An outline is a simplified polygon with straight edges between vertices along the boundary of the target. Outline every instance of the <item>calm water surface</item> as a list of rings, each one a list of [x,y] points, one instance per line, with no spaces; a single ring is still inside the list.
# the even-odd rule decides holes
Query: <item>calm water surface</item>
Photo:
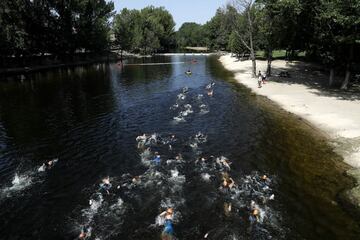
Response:
[[[202,239],[207,232],[209,239],[359,239],[359,225],[338,205],[338,195],[353,182],[342,174],[346,167],[325,143],[323,139],[314,136],[311,129],[290,115],[280,113],[244,88],[233,83],[232,75],[223,69],[214,57],[197,57],[197,64],[181,63],[190,61],[191,57],[175,56],[132,61],[131,63],[174,62],[174,65],[129,65],[121,69],[117,64],[102,64],[58,70],[28,75],[25,81],[3,81],[0,85],[0,239],[75,239],[84,225],[92,229],[90,239],[160,239],[162,227],[156,225],[156,216],[170,206],[175,208],[174,228],[176,239]],[[144,133],[150,134],[157,133],[163,143],[172,133],[177,137],[171,148],[161,142],[151,145],[152,154],[157,151],[161,154],[162,162],[160,166],[152,166],[147,159],[153,156],[140,155],[144,150],[137,147],[136,137]],[[232,162],[229,173],[239,187],[232,194],[224,194],[220,191],[222,167],[214,160],[222,155]],[[251,199],[255,201],[261,210],[263,219],[254,225],[249,220]],[[102,178],[109,176],[113,185],[108,194],[98,188]],[[43,162],[54,158],[59,159],[55,166],[44,172],[37,171]],[[213,98],[208,96],[204,86],[215,82]],[[264,174],[270,177],[269,189],[265,188],[259,177]],[[231,202],[233,207],[230,214],[224,214],[224,202]],[[173,159],[178,153],[182,153],[183,161],[174,163],[166,160]],[[208,137],[204,141],[194,138],[199,131]],[[136,185],[131,183],[132,176],[140,176],[141,182]],[[185,86],[189,88],[182,99],[180,94]],[[189,77],[183,73],[190,68],[193,74]],[[206,163],[195,161],[200,157],[206,157]],[[182,110],[183,120],[179,118]],[[274,200],[269,199],[273,193]]]

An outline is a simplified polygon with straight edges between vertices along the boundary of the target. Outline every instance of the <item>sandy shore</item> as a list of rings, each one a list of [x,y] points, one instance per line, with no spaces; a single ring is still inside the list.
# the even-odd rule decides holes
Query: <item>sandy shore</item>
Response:
[[[332,96],[323,92],[321,88],[313,87],[308,84],[302,84],[301,78],[308,82],[317,77],[320,73],[314,74],[306,69],[305,62],[301,72],[292,71],[295,69],[299,70],[300,62],[287,63],[283,60],[277,60],[272,62],[273,72],[275,74],[280,71],[288,71],[293,78],[298,78],[297,81],[285,78],[277,78],[275,82],[270,79],[262,88],[258,88],[257,79],[251,78],[251,61],[238,61],[229,54],[219,58],[226,69],[234,72],[237,81],[251,89],[255,93],[266,97],[278,104],[284,109],[303,118],[328,135],[335,147],[335,150],[344,157],[344,161],[356,169],[352,173],[355,177],[360,171],[360,99],[345,99],[338,96]],[[257,61],[257,71],[266,71],[267,61]],[[358,194],[360,205],[360,191],[357,191],[352,194]]]

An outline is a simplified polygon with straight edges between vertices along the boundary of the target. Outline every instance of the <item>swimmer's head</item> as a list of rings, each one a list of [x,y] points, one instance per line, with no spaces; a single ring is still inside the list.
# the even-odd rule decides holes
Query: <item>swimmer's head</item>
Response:
[[[168,208],[166,211],[167,214],[173,214],[173,208]]]
[[[259,215],[259,210],[255,208],[256,209],[254,209],[252,214],[255,216]]]
[[[264,175],[260,178],[263,180],[267,180],[267,176],[265,175]]]

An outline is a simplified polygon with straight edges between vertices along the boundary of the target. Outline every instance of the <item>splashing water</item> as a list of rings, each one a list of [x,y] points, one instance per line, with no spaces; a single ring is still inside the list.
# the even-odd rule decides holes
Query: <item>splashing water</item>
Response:
[[[16,173],[12,181],[12,186],[8,187],[6,187],[0,192],[2,193],[1,195],[6,197],[10,197],[14,194],[26,189],[33,184],[33,178],[30,173],[28,174],[20,174]]]

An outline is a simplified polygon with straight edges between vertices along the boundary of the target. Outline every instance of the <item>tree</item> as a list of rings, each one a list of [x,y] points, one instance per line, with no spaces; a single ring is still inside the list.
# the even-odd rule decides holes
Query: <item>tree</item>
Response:
[[[333,84],[334,70],[334,66],[342,63],[343,59],[347,59],[345,67],[346,71],[344,80],[341,86],[341,89],[347,89],[351,74],[351,66],[354,59],[354,49],[359,43],[360,35],[359,31],[360,19],[360,0],[352,1],[348,0],[344,1],[337,0],[329,1],[322,0],[317,9],[319,13],[317,16],[318,23],[317,32],[317,45],[319,53],[324,62],[328,62],[331,63],[330,71],[329,84]]]
[[[243,55],[248,51],[241,42],[239,38],[238,37],[237,33],[234,31],[230,34],[229,39],[228,48],[232,53],[236,54],[237,58],[239,58],[243,53]]]
[[[202,46],[206,46],[206,38],[205,34],[203,30],[203,26],[199,24],[191,22],[187,22],[182,24],[182,25],[176,34],[176,38],[178,46],[181,47],[193,46],[196,47]]]
[[[109,48],[109,40],[110,24],[108,21],[109,18],[113,16],[113,12],[114,6],[112,2],[108,2],[104,0],[79,0],[77,8],[74,14],[74,31],[77,39],[76,46],[77,49],[81,48],[89,51],[100,52]]]
[[[250,52],[250,57],[252,61],[252,76],[255,77],[256,75],[256,58],[254,44],[254,32],[255,34],[254,27],[254,14],[255,16],[254,0],[235,0],[234,2],[234,6],[237,10],[239,14],[241,14],[245,19],[246,20],[241,23],[246,23],[246,27],[245,28],[241,27],[235,30],[239,38],[243,44]]]
[[[121,53],[121,57],[122,59],[122,54],[124,50],[130,50],[134,48],[135,46],[139,45],[139,42],[134,41],[135,37],[139,31],[137,31],[139,27],[139,23],[138,18],[139,20],[140,15],[139,11],[135,10],[129,10],[125,8],[121,11],[121,12],[114,17],[113,28],[113,29],[115,36],[115,45],[117,45],[120,49]]]
[[[205,38],[208,42],[208,47],[212,49],[223,50],[227,50],[228,48],[229,38],[234,29],[234,19],[238,19],[238,14],[235,8],[230,5],[225,6],[227,7],[217,9],[215,16],[203,26],[203,30]]]

